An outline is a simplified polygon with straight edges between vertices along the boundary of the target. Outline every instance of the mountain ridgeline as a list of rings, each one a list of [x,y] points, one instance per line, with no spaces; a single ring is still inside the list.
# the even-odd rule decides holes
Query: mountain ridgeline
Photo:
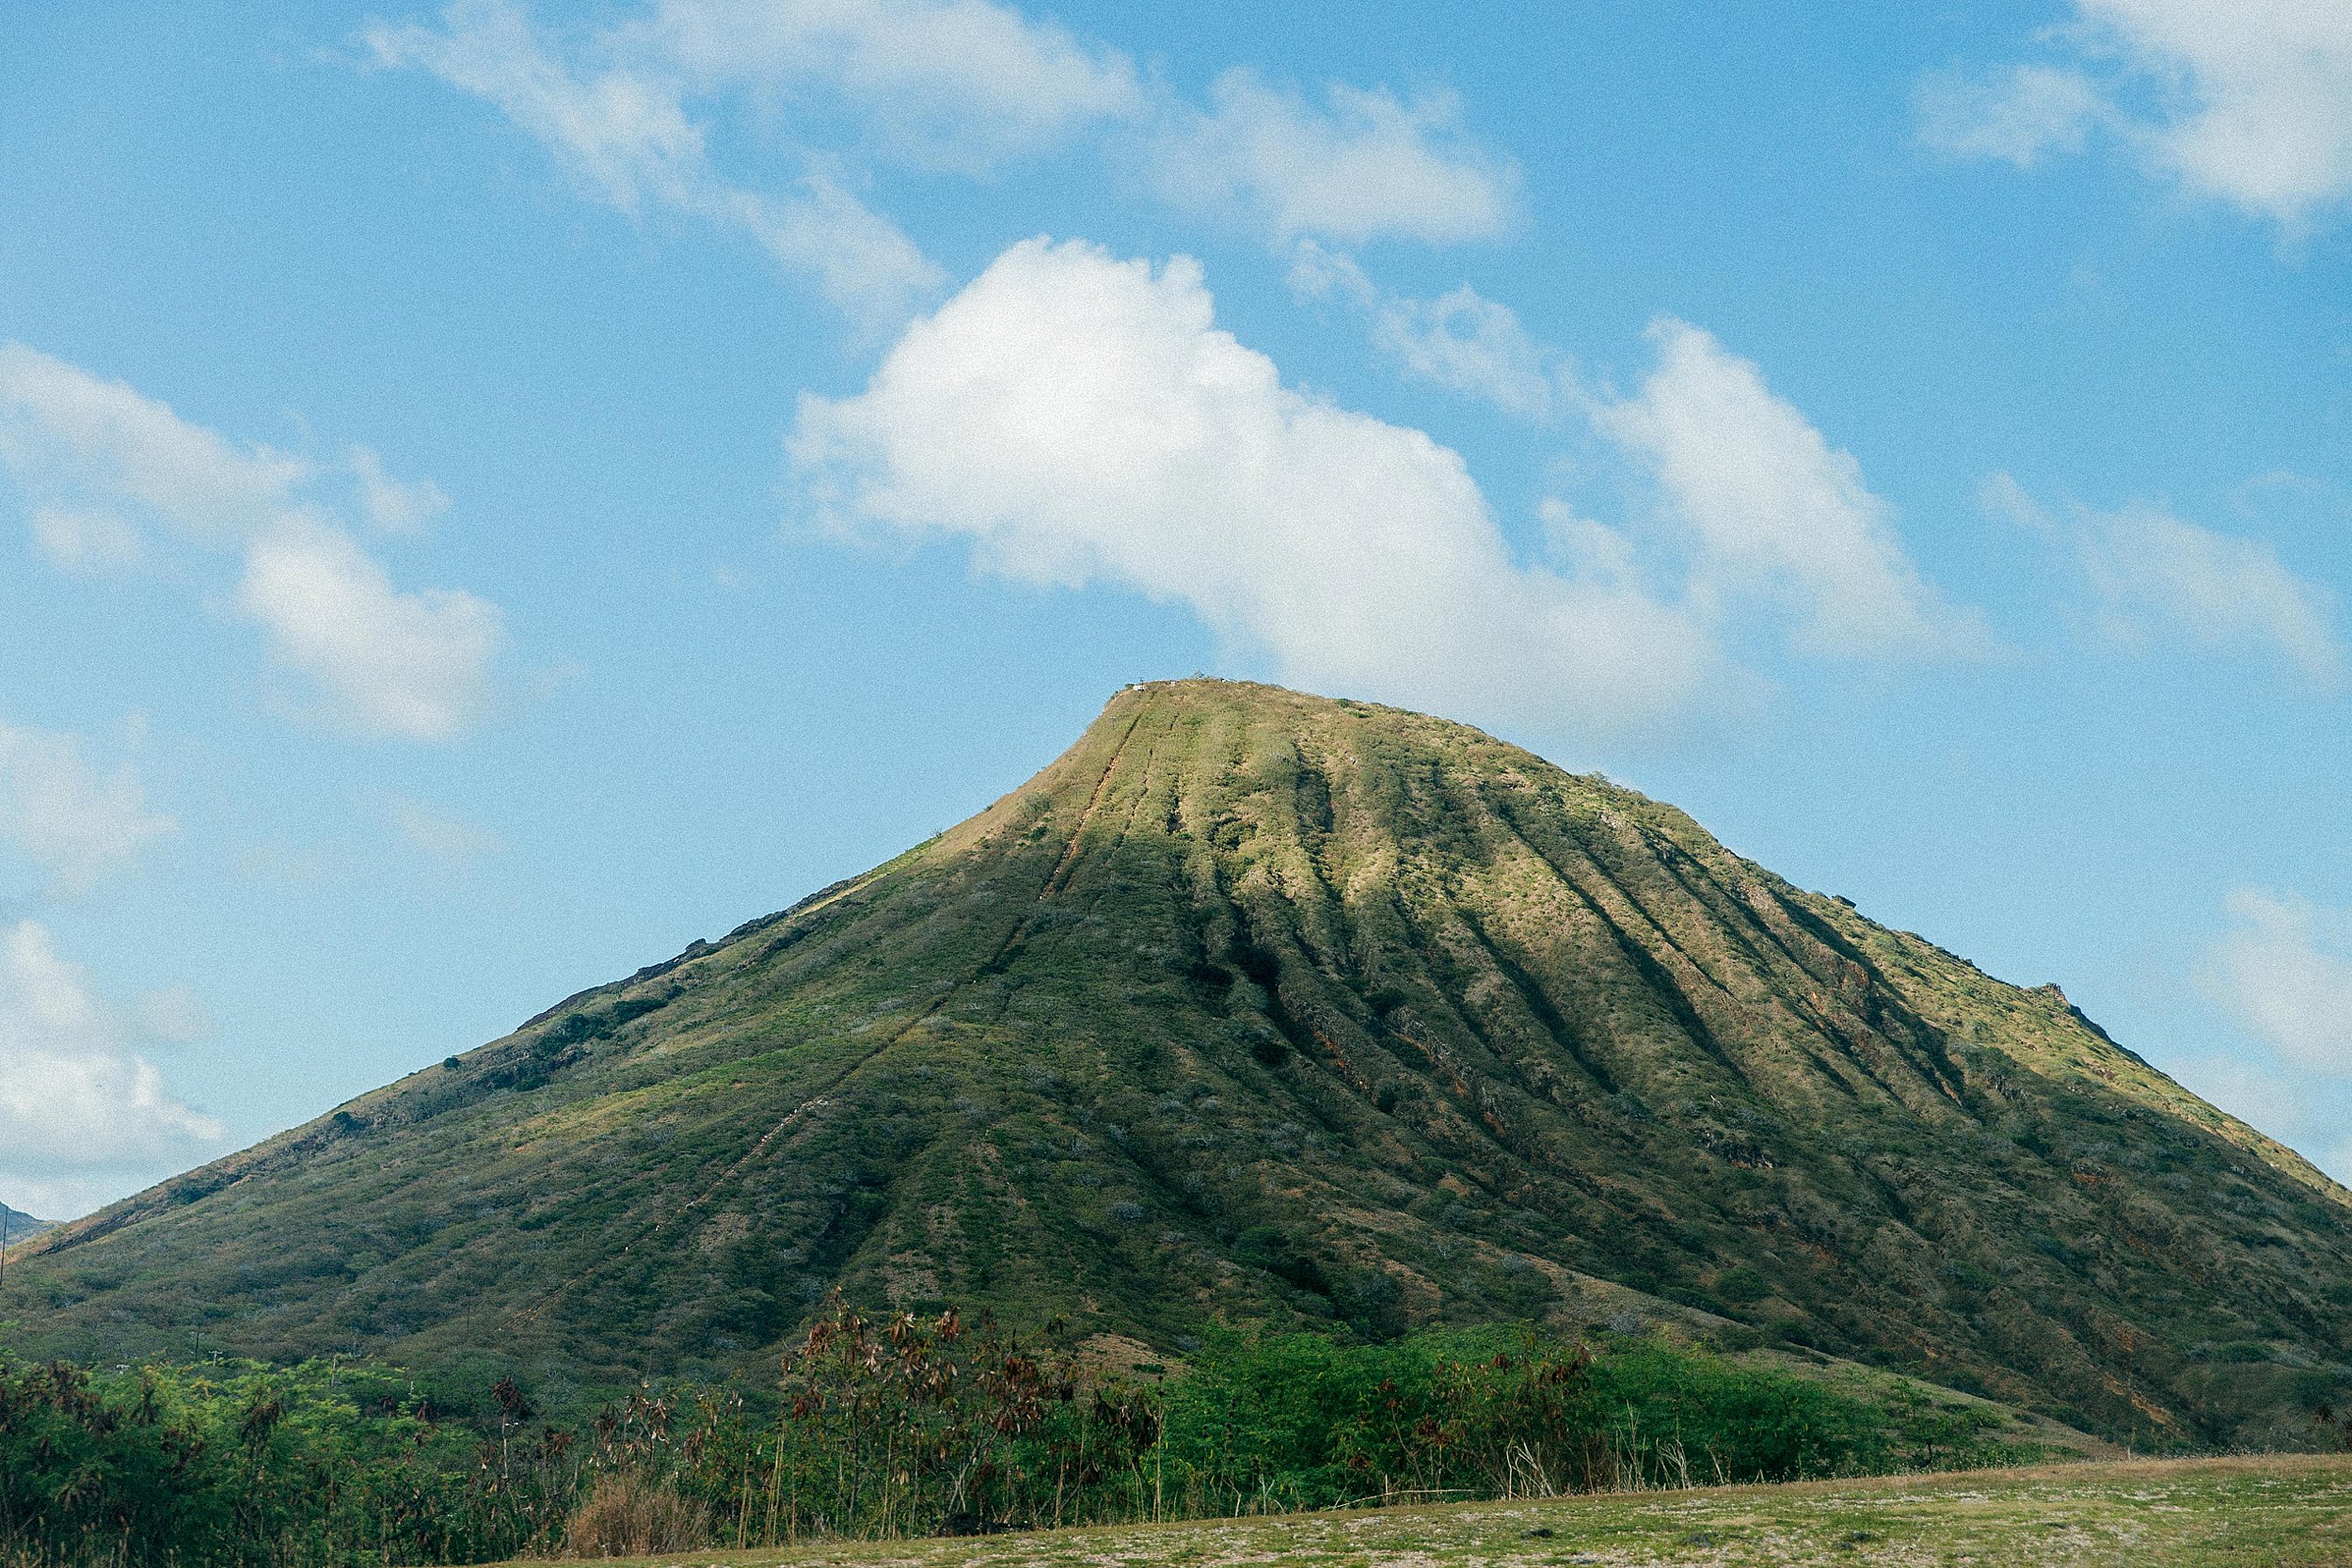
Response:
[[[660,1374],[761,1370],[836,1287],[862,1304],[977,1307],[1180,1350],[1208,1323],[1339,1324],[1378,1338],[1422,1324],[1535,1318],[1574,1328],[1668,1320],[1906,1371],[2149,1446],[2308,1441],[2312,1411],[2352,1379],[2352,1197],[2292,1152],[2207,1105],[2112,1041],[2051,986],[2024,990],[1741,860],[1677,811],[1448,721],[1254,685],[1198,680],[1128,688],[1067,753],[984,813],[869,873],[541,1015],[512,1035],[38,1240],[11,1270],[0,1314],[18,1346],[111,1358],[198,1347],[278,1359],[349,1351],[582,1392]]]

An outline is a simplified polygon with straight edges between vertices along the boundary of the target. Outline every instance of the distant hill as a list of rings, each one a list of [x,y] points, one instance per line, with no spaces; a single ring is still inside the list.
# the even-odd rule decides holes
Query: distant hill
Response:
[[[115,1356],[191,1343],[277,1358],[363,1350],[481,1376],[514,1368],[557,1400],[652,1373],[766,1368],[829,1291],[919,1309],[951,1301],[1179,1350],[1211,1323],[1344,1323],[1377,1337],[1418,1323],[1545,1316],[1572,1326],[1671,1314],[1993,1395],[2140,1445],[2308,1442],[2312,1409],[2352,1381],[2352,1196],[2289,1150],[2204,1103],[2106,1037],[2051,986],[2023,990],[1741,860],[1675,809],[1440,720],[1245,684],[1190,680],[1127,689],[1067,754],[984,813],[869,873],[550,1010],[506,1037],[41,1238],[11,1270],[0,1313],[28,1348]]]
[[[54,1222],[44,1221],[0,1202],[0,1233],[9,1244],[52,1227]]]

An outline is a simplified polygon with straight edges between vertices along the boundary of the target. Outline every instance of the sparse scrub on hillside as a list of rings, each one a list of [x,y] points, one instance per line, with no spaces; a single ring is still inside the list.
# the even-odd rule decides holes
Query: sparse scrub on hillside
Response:
[[[761,1545],[811,1537],[904,1537],[1467,1497],[1509,1498],[1960,1465],[2031,1456],[1994,1440],[1996,1412],[1891,1388],[1870,1397],[1654,1341],[1589,1347],[1506,1327],[1415,1335],[1380,1344],[1307,1335],[1211,1335],[1181,1375],[1140,1383],[1089,1375],[1078,1349],[958,1316],[869,1318],[839,1303],[786,1356],[780,1387],[748,1402],[740,1390],[643,1387],[577,1429],[547,1422],[510,1379],[457,1419],[397,1371],[315,1363],[282,1370],[230,1364],[107,1371],[0,1361],[0,1568],[299,1568],[479,1561],[528,1555],[612,1556]]]

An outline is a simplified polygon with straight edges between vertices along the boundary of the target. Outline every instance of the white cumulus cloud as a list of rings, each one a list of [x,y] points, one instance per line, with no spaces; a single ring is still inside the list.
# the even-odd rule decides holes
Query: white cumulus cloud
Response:
[[[2028,63],[1979,79],[1941,78],[1924,85],[1919,98],[1923,139],[1957,155],[2000,158],[2028,166],[2048,152],[2078,150],[2090,130],[2101,130],[2192,194],[2214,198],[2294,227],[2352,196],[2352,7],[2328,0],[2074,0],[2074,21],[2042,35],[2062,58],[2057,64]]]
[[[2208,989],[2252,1034],[2296,1067],[2334,1074],[2352,1075],[2352,912],[2330,909],[2296,896],[2242,888],[2227,900],[2229,929],[2212,950]]]
[[[397,591],[381,566],[341,530],[296,517],[251,542],[236,597],[239,607],[265,630],[275,662],[308,678],[325,702],[294,705],[315,718],[369,736],[437,740],[457,734],[481,717],[492,698],[485,673],[503,641],[502,619],[496,606],[460,590]]]
[[[1262,230],[1280,244],[1310,236],[1356,245],[1385,237],[1441,244],[1497,237],[1518,216],[1518,176],[1509,164],[1479,144],[1462,125],[1458,100],[1438,91],[1402,99],[1388,90],[1331,83],[1319,105],[1236,67],[1215,80],[1207,107],[1172,113],[1152,141],[1147,177],[1166,199]]]
[[[1843,656],[1964,653],[1982,647],[1986,636],[1979,616],[1947,604],[1913,565],[1892,524],[1892,509],[1867,487],[1852,455],[1830,446],[1800,410],[1770,390],[1757,365],[1731,354],[1705,330],[1667,317],[1651,327],[1660,363],[1632,398],[1593,405],[1595,425],[1649,468],[1669,510],[1693,535],[1692,594],[1712,614],[1735,597],[1777,601],[1796,616],[1795,641],[1812,652]]]
[[[150,811],[136,775],[127,765],[106,773],[90,763],[79,736],[16,727],[0,721],[0,839],[46,874],[60,892],[80,893],[105,875],[130,866],[146,847],[176,829],[171,817]]]
[[[1679,531],[1688,609],[1712,626],[1762,603],[1793,612],[1796,643],[1808,652],[1842,657],[1966,654],[1988,644],[1980,616],[1947,605],[1914,566],[1894,526],[1892,507],[1868,488],[1852,455],[1832,448],[1800,410],[1770,390],[1758,367],[1731,354],[1701,328],[1665,317],[1651,326],[1661,361],[1634,396],[1621,399],[1580,386],[1564,355],[1530,335],[1514,310],[1465,284],[1428,301],[1401,296],[1377,286],[1354,259],[1309,241],[1295,246],[1289,283],[1303,300],[1337,299],[1366,318],[1373,344],[1408,378],[1472,397],[1532,422],[1577,413],[1657,488],[1666,521]],[[1573,515],[1556,500],[1545,512],[1548,538],[1582,576],[1632,570],[1633,542],[1623,531]]]
[[[315,700],[297,704],[305,713],[358,733],[429,740],[447,738],[487,711],[503,629],[498,607],[460,590],[402,591],[314,495],[325,476],[312,463],[259,446],[241,447],[130,388],[20,344],[0,344],[0,467],[17,480],[38,544],[61,566],[129,568],[148,560],[154,538],[168,537],[243,555],[246,572],[234,604],[263,629],[275,663],[310,683]],[[389,480],[373,452],[360,448],[353,467],[362,504],[379,522],[413,526],[444,499],[436,486]]]
[[[190,1109],[172,1096],[156,1068],[127,1047],[121,1022],[91,992],[84,971],[60,957],[47,928],[27,919],[0,931],[0,1180],[14,1205],[48,1218],[69,1218],[217,1150],[225,1131],[216,1119]]]
[[[1283,386],[1274,362],[1218,329],[1199,265],[1181,256],[1157,269],[1085,244],[1017,244],[934,314],[909,326],[859,396],[804,399],[789,448],[796,476],[834,527],[965,537],[988,569],[1027,582],[1073,586],[1101,578],[1189,608],[1238,647],[1271,653],[1288,680],[1507,719],[1625,722],[1691,700],[1713,664],[1708,639],[1686,613],[1621,580],[1597,581],[1516,562],[1459,456],[1419,432],[1385,423]]]

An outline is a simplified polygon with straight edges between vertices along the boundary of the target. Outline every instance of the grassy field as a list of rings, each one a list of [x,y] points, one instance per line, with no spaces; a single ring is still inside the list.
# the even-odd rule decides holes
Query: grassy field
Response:
[[[2216,1459],[2081,1464],[1933,1476],[1612,1495],[1546,1502],[1467,1504],[1008,1535],[983,1539],[821,1544],[750,1553],[712,1553],[646,1562],[866,1568],[995,1568],[1032,1564],[1132,1568],[1259,1564],[1396,1565],[1400,1568],[1530,1568],[1577,1564],[1586,1568],[1786,1568],[1996,1564],[2006,1568],[2336,1568],[2352,1565],[2352,1456],[2266,1456]]]

